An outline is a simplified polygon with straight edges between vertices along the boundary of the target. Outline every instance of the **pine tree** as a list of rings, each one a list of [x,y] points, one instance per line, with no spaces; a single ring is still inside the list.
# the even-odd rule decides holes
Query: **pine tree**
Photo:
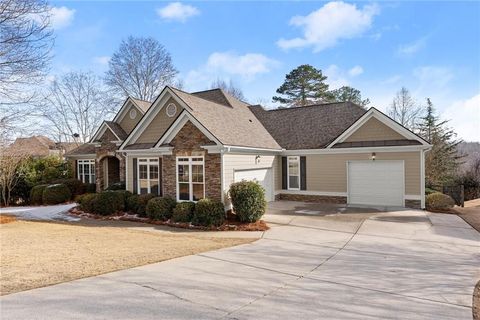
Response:
[[[274,96],[272,100],[291,107],[304,106],[320,102],[328,101],[331,99],[331,95],[328,90],[328,84],[324,83],[327,77],[323,75],[321,70],[317,69],[310,65],[301,65],[286,75],[284,83],[275,91],[282,96]]]
[[[369,99],[362,99],[362,96],[360,90],[347,86],[342,86],[341,88],[337,89],[331,91],[332,97],[332,101],[335,102],[351,102],[361,106],[364,107],[370,103]]]
[[[425,162],[425,173],[427,186],[437,186],[446,184],[452,181],[459,165],[460,157],[457,152],[457,146],[461,141],[456,139],[456,134],[452,129],[447,126],[448,120],[440,120],[436,114],[431,100],[427,97],[427,104],[425,116],[421,118],[418,128],[419,135],[432,144],[432,149],[426,153]]]

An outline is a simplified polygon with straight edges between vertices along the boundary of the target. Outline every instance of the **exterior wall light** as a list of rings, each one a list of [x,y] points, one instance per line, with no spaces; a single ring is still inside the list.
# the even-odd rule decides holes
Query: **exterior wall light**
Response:
[[[372,161],[375,161],[376,157],[376,153],[372,153],[371,156]]]
[[[256,155],[255,158],[255,162],[256,164],[260,163],[260,158],[261,156],[260,155]]]

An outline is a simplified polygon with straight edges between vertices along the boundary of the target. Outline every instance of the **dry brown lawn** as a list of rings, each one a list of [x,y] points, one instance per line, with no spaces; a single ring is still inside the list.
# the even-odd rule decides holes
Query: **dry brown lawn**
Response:
[[[83,225],[21,221],[17,221],[0,225],[0,294],[2,295],[86,277],[161,261],[178,257],[241,244],[250,242],[256,239],[209,238],[204,236],[179,235],[128,229],[127,228],[92,225]]]

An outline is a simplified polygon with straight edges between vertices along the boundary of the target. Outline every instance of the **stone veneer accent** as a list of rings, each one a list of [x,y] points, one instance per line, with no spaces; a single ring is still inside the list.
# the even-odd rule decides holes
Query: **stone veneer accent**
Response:
[[[173,147],[172,155],[167,155],[163,156],[162,165],[163,194],[176,198],[176,156],[204,156],[205,168],[205,197],[216,200],[221,201],[221,155],[217,153],[207,153],[207,151],[200,146],[211,144],[211,141],[197,128],[189,121],[183,127],[169,144]]]
[[[405,202],[405,207],[416,209],[421,209],[421,200],[412,200],[406,199]]]
[[[279,193],[281,194],[276,195],[275,200],[301,201],[309,202],[328,203],[342,204],[346,204],[347,200],[347,198],[346,197],[338,196],[325,196],[317,195],[295,194],[285,194]]]
[[[284,194],[280,193],[275,196],[276,201],[280,200],[299,201],[325,203],[346,204],[347,202],[347,197],[335,196],[306,195],[304,194]],[[421,200],[411,200],[405,199],[405,207],[416,209],[421,209]]]
[[[126,164],[125,157],[121,155],[116,153],[118,147],[113,143],[109,142],[111,139],[116,140],[116,139],[110,131],[111,130],[107,130],[101,139],[101,145],[96,148],[96,159],[95,163],[96,179],[96,191],[100,192],[105,189],[104,173],[103,171],[104,161],[112,161],[111,156],[119,160],[119,176],[118,178],[113,175],[113,173],[109,172],[109,180],[112,182],[125,181],[125,166]]]

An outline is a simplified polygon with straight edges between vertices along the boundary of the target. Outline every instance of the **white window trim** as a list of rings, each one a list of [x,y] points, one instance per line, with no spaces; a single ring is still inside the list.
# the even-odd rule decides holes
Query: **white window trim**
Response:
[[[159,158],[138,158],[137,161],[137,194],[142,194],[140,193],[141,189],[141,185],[140,180],[147,180],[148,182],[147,193],[151,193],[151,183],[152,179],[150,177],[150,165],[157,165],[158,167],[158,196],[160,193],[161,188],[160,173],[160,169],[161,171]],[[140,165],[147,165],[147,179],[141,179],[140,176]]]
[[[288,156],[287,159],[287,190],[300,190],[301,182],[301,177],[300,160],[300,156]],[[298,164],[298,188],[291,188],[290,185],[290,171],[289,166],[290,162],[297,162]]]
[[[176,159],[176,198],[178,202],[198,202],[193,200],[193,186],[194,182],[192,182],[192,165],[197,165],[201,164],[203,171],[203,198],[205,198],[206,183],[205,178],[205,161],[204,156],[177,156]],[[189,188],[189,196],[190,196],[189,200],[180,200],[179,195],[180,197],[179,187],[180,181],[179,183],[178,174],[179,174],[178,169],[180,163],[183,164],[188,164],[189,170],[189,182],[188,180]],[[187,158],[189,162],[185,161],[180,162],[179,159],[181,158]],[[201,161],[193,161],[192,158],[201,158]],[[186,183],[185,181],[181,183]],[[199,182],[195,184],[200,184]]]
[[[80,175],[80,165],[84,166],[83,165],[87,164],[90,166],[89,171],[89,175],[88,173],[90,183],[97,183],[96,182],[96,166],[95,159],[81,159],[77,160],[77,178],[84,183],[85,183],[85,176],[84,168],[82,168],[82,178]],[[91,177],[93,176],[94,177],[93,182],[91,182]],[[93,166],[93,170],[92,172],[92,168]]]

